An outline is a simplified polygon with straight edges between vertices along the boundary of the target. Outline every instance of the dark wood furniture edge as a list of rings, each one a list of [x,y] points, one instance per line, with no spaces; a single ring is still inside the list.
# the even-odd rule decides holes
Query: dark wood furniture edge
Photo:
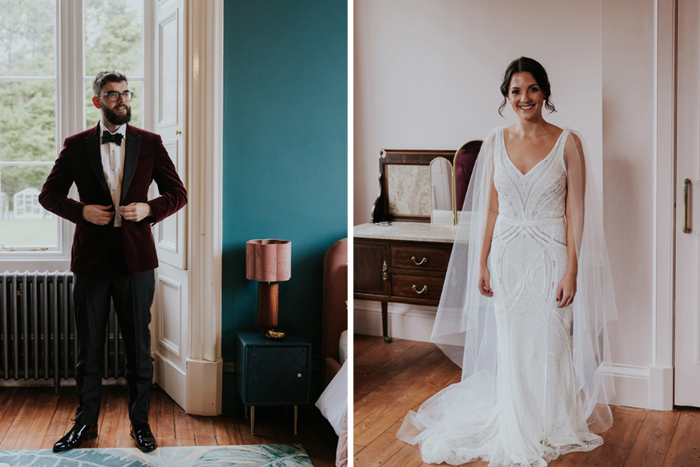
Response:
[[[439,304],[439,300],[435,300],[412,298],[404,298],[393,296],[381,296],[359,293],[354,294],[354,298],[360,300],[365,300],[385,302],[413,304],[431,306],[436,306]]]

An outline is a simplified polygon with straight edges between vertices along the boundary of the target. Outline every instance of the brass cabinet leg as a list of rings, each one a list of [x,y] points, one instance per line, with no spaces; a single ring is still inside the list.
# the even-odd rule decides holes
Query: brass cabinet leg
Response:
[[[382,322],[383,334],[385,343],[391,343],[392,341],[391,337],[388,336],[388,302],[381,302],[382,316]]]
[[[255,419],[255,406],[251,406],[250,411],[250,423],[251,435],[254,435]]]
[[[296,404],[294,407],[294,433],[296,436],[297,432],[297,428],[298,414],[298,407]]]

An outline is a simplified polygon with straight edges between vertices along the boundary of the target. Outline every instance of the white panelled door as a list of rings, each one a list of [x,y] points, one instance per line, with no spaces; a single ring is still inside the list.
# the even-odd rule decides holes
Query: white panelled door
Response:
[[[189,279],[187,267],[187,207],[156,225],[154,232],[160,266],[157,271],[156,282],[154,332],[154,352],[157,384],[184,409],[186,402],[186,374],[189,343],[189,309]],[[155,130],[160,136],[185,186],[189,189],[186,170],[187,164],[183,134],[184,118],[184,19],[183,0],[166,0],[157,2],[155,14],[154,43],[154,100]]]
[[[678,0],[677,109],[676,221],[675,232],[676,251],[675,318],[675,405],[700,407],[700,237],[700,30],[697,26],[700,22],[700,3],[695,0]]]

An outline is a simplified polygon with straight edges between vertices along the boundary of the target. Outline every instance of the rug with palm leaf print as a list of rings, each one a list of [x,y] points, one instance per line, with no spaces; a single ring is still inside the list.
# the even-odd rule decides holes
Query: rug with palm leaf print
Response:
[[[272,444],[270,445],[207,446],[168,447],[158,448],[153,452],[145,454],[135,448],[118,448],[76,449],[61,453],[54,453],[50,450],[0,450],[0,467],[99,467],[193,467],[218,466],[277,467],[313,466],[308,455],[300,444]]]

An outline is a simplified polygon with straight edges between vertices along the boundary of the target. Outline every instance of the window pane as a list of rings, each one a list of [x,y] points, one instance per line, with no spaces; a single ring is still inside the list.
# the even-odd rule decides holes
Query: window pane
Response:
[[[48,166],[5,166],[0,168],[0,241],[5,247],[14,246],[25,246],[48,247],[57,245],[57,217],[43,209],[38,202],[38,194],[52,167]]]
[[[131,102],[131,110],[132,114],[130,124],[143,129],[143,82],[135,80],[128,82],[130,91],[134,92],[134,96]],[[92,81],[87,81],[85,87],[86,105],[85,109],[86,123],[85,129],[94,127],[101,118],[101,111],[94,106],[92,102],[93,93],[92,88]]]
[[[56,13],[55,0],[0,0],[0,76],[55,76],[55,31]]]
[[[53,161],[56,157],[56,130],[55,126],[56,98],[56,89],[55,82],[41,81],[4,81],[0,87],[0,161]]]
[[[124,73],[127,77],[143,75],[142,55],[143,45],[142,31],[143,5],[143,0],[85,0],[84,4],[85,56],[85,75],[93,77],[98,73],[105,70],[114,70]]]

